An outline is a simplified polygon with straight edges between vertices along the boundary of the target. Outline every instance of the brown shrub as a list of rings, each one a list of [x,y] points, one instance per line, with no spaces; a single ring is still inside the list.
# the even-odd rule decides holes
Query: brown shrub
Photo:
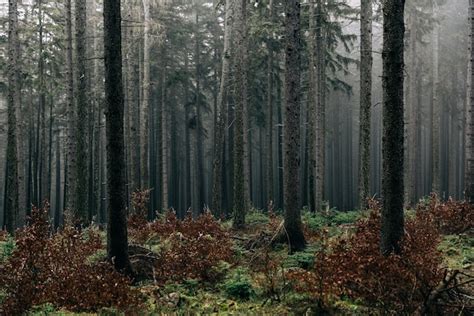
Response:
[[[141,244],[151,240],[158,243],[160,247],[153,259],[153,278],[157,283],[178,282],[187,279],[199,279],[211,282],[217,278],[213,268],[217,266],[220,261],[229,261],[233,253],[231,240],[229,234],[212,215],[210,212],[206,212],[194,220],[190,214],[183,220],[179,220],[174,212],[168,212],[162,219],[158,219],[150,223],[140,224],[140,220],[134,219],[134,223],[130,228],[130,235],[133,240]]]
[[[466,201],[456,201],[451,198],[445,202],[441,202],[437,196],[434,193],[431,197],[430,202],[426,204],[419,204],[418,211],[428,211],[433,214],[435,223],[440,232],[444,234],[458,234],[463,233],[471,229],[474,229],[474,206]]]
[[[67,227],[62,231],[52,235],[47,218],[48,205],[41,209],[33,209],[29,227],[17,231],[15,239],[16,246],[11,256],[0,268],[0,287],[7,295],[0,310],[2,314],[12,315],[21,314],[33,306],[50,303],[59,308],[65,308],[72,311],[94,311],[104,307],[114,307],[122,310],[135,309],[141,305],[138,292],[131,288],[129,279],[114,271],[113,267],[107,263],[88,263],[88,258],[102,248],[100,237],[94,230],[86,230],[81,232],[71,227]]]
[[[443,270],[440,266],[442,257],[437,249],[440,240],[440,236],[434,222],[433,214],[426,212],[417,212],[414,218],[408,219],[405,226],[405,237],[402,244],[402,255],[383,256],[379,250],[381,220],[379,208],[376,204],[375,209],[368,218],[357,222],[355,234],[348,237],[342,237],[330,242],[326,237],[322,239],[322,250],[316,254],[315,266],[312,271],[299,270],[291,272],[289,277],[293,280],[295,289],[299,291],[309,293],[318,301],[320,306],[327,306],[334,298],[345,296],[354,299],[361,299],[365,304],[381,308],[386,312],[397,312],[412,313],[425,301],[431,292],[443,278]]]

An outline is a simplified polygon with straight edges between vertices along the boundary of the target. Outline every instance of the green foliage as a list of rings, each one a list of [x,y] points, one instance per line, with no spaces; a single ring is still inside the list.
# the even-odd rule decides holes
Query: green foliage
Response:
[[[314,266],[316,248],[314,246],[310,246],[305,249],[305,250],[301,252],[297,252],[288,256],[285,261],[285,267],[289,268],[294,267],[296,267],[304,269],[309,269]]]
[[[247,300],[254,296],[255,293],[251,283],[250,278],[244,269],[236,269],[231,277],[226,280],[223,286],[224,291],[229,298],[237,299],[242,300]]]
[[[11,255],[12,254],[15,247],[15,241],[13,237],[9,236],[8,236],[5,241],[0,242],[1,251],[0,252],[0,262],[2,263],[6,261]]]
[[[359,219],[361,218],[361,213],[357,211],[350,211],[348,212],[335,212],[334,216],[332,216],[331,221],[332,224],[337,225],[341,225],[354,223]]]
[[[269,220],[269,219],[268,215],[263,212],[263,211],[255,209],[252,209],[251,211],[246,214],[246,221],[247,225],[259,225],[268,224]]]
[[[439,249],[444,255],[446,265],[452,269],[468,269],[474,267],[474,237],[467,234],[462,234],[458,235],[451,235],[445,236],[440,244]]]

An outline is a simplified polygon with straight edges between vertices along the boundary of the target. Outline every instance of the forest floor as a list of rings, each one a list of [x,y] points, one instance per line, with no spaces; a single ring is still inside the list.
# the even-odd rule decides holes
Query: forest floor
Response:
[[[128,300],[129,296],[120,292],[111,295],[104,301],[81,308],[79,303],[60,305],[61,300],[38,304],[42,299],[31,299],[31,306],[24,312],[29,315],[150,315],[154,314],[187,315],[364,315],[399,314],[400,310],[421,313],[428,300],[437,308],[467,315],[474,311],[474,230],[472,221],[462,228],[462,232],[434,235],[433,230],[418,229],[420,235],[415,236],[427,249],[433,244],[437,249],[424,252],[415,247],[407,250],[421,252],[413,257],[409,254],[402,265],[385,266],[398,261],[392,257],[390,264],[378,255],[369,255],[365,262],[358,250],[346,254],[354,241],[367,251],[378,232],[373,214],[368,212],[339,212],[331,210],[325,214],[303,213],[303,224],[308,243],[305,251],[289,254],[286,245],[273,244],[272,240],[281,222],[281,216],[277,214],[268,215],[260,211],[254,210],[247,214],[247,225],[244,231],[233,231],[230,221],[215,221],[209,216],[197,220],[179,221],[171,215],[165,216],[155,225],[132,222],[130,256],[137,275],[136,282],[129,286],[140,299],[140,308],[125,310],[115,300]],[[0,244],[2,270],[6,267],[20,241],[12,242],[13,238],[5,238]],[[105,255],[105,233],[95,228],[88,228],[100,237],[102,244],[87,260],[89,264],[102,261]],[[403,293],[412,288],[410,297],[392,297],[381,293],[390,289],[390,282],[395,282],[393,291]],[[8,302],[8,287],[0,295],[0,302]],[[384,273],[391,272],[400,274],[385,279]],[[416,218],[415,211],[408,211],[407,218]],[[375,234],[360,233],[368,229],[374,230]],[[342,244],[344,248],[344,253],[337,254]],[[1,287],[5,282],[1,274],[4,270],[0,273]],[[429,239],[439,238],[434,244]],[[163,234],[154,234],[159,229]],[[409,219],[407,232],[411,224]]]

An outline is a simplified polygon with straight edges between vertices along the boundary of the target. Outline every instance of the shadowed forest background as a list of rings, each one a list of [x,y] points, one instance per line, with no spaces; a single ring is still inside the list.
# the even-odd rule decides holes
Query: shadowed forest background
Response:
[[[151,313],[193,312],[197,313],[340,314],[467,314],[473,312],[474,132],[472,1],[446,0],[223,0],[217,1],[195,0],[0,0],[0,224],[3,229],[0,239],[0,312],[13,315],[46,311],[99,312],[104,308],[134,314],[138,309]]]

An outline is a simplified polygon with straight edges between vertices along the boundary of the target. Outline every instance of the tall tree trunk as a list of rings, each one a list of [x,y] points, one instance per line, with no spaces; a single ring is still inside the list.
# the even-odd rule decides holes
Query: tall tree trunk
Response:
[[[195,40],[196,38],[195,47],[195,75],[196,84],[195,95],[196,117],[196,174],[196,183],[198,192],[197,193],[197,209],[194,210],[198,213],[201,213],[204,203],[205,190],[203,164],[203,141],[201,101],[201,56],[199,23],[199,7],[196,1],[196,33]]]
[[[77,106],[77,146],[76,193],[77,203],[75,211],[76,219],[84,223],[88,222],[88,175],[87,148],[88,144],[87,139],[88,109],[87,90],[86,57],[86,0],[75,0],[75,31],[76,35],[75,42],[75,62],[76,68],[75,77],[77,88],[75,97]]]
[[[466,112],[467,117],[466,124],[465,164],[466,165],[465,176],[465,199],[474,205],[474,1],[470,0],[469,9],[469,13],[471,25],[470,36],[471,41],[470,46],[471,59],[470,66],[470,74],[471,78],[470,83],[470,100],[468,108]]]
[[[361,31],[361,41],[360,88],[360,128],[359,151],[359,203],[360,209],[367,209],[367,198],[369,197],[370,165],[370,146],[371,114],[372,92],[372,66],[373,62],[372,53],[372,0],[361,0],[361,19],[360,23]]]
[[[325,101],[326,78],[325,64],[324,27],[324,7],[325,3],[321,0],[316,0],[316,14],[315,37],[315,50],[316,54],[314,71],[315,71],[314,83],[316,105],[314,122],[315,134],[314,147],[316,160],[314,180],[315,192],[314,196],[315,200],[315,211],[321,211],[324,197],[325,169],[325,115],[326,99]]]
[[[76,112],[74,104],[74,84],[72,48],[72,25],[71,0],[66,0],[65,4],[66,26],[66,96],[67,118],[67,162],[66,164],[67,168],[65,198],[66,196],[65,206],[68,211],[72,211],[76,209],[76,173],[77,165],[76,154],[77,150],[76,146]]]
[[[222,197],[224,180],[223,182],[223,166],[225,134],[227,117],[227,94],[230,69],[231,47],[230,43],[232,31],[233,0],[226,0],[225,5],[225,19],[224,42],[222,57],[222,66],[221,79],[217,103],[218,107],[218,117],[217,121],[214,159],[213,166],[213,182],[212,207],[216,216],[221,216],[222,210]]]
[[[168,125],[168,111],[166,101],[166,95],[167,91],[166,87],[167,83],[167,73],[166,66],[165,57],[166,52],[165,43],[163,43],[162,54],[163,59],[162,61],[163,65],[162,76],[162,83],[161,106],[161,136],[162,138],[161,143],[161,147],[162,179],[162,210],[168,210],[169,193],[168,190]]]
[[[286,97],[284,131],[285,151],[283,168],[284,170],[284,206],[285,210],[284,219],[284,226],[290,249],[290,252],[297,251],[305,248],[305,239],[302,230],[301,218],[298,200],[299,182],[298,170],[299,164],[300,128],[299,129],[300,105],[300,66],[301,59],[300,52],[301,46],[300,23],[300,2],[297,0],[287,0],[285,7],[285,23],[286,47],[285,70],[285,99]]]
[[[54,228],[56,229],[60,226],[61,216],[61,159],[61,152],[60,154],[61,148],[60,144],[61,142],[60,131],[61,130],[57,129],[56,134],[56,141],[55,164],[55,204],[53,222]]]
[[[104,14],[104,46],[105,68],[105,89],[107,140],[107,149],[108,205],[109,223],[107,227],[107,252],[108,258],[114,265],[117,270],[129,274],[133,274],[128,255],[128,244],[126,210],[125,182],[124,131],[124,106],[122,76],[122,57],[120,0],[104,0],[103,10]]]
[[[141,188],[144,189],[149,187],[149,113],[150,87],[150,47],[151,43],[150,32],[150,5],[149,0],[142,0],[144,16],[144,27],[143,50],[143,91],[142,106],[140,111],[141,115],[141,132],[140,136],[141,152],[140,154],[141,158]]]
[[[273,88],[274,84],[273,71],[274,63],[273,42],[273,38],[269,38],[267,42],[268,55],[267,68],[267,110],[268,112],[266,125],[267,129],[267,166],[266,178],[267,194],[266,196],[267,200],[263,202],[268,204],[269,208],[274,202],[274,190],[273,177],[274,179],[273,170],[273,119],[274,108],[273,101]],[[269,19],[270,23],[274,23],[274,1],[270,0],[269,5]]]
[[[403,113],[404,109],[403,102],[404,62],[404,34],[405,30],[404,19],[405,0],[385,0],[383,7],[383,36],[384,40],[382,57],[383,61],[383,137],[383,177],[382,192],[383,202],[381,236],[381,250],[383,254],[387,255],[393,252],[400,253],[400,242],[402,238],[404,229],[404,217],[403,213],[404,199],[404,185],[403,181],[404,157],[404,118]]]
[[[432,186],[431,190],[433,193],[440,194],[440,187],[441,183],[440,178],[440,112],[439,91],[440,87],[439,76],[439,23],[434,22],[432,34],[433,63],[432,67],[433,71],[432,76],[433,76],[432,93],[431,127],[432,161]],[[439,10],[435,1],[433,1],[433,13],[435,21],[438,18]]]
[[[237,229],[242,229],[245,225],[246,193],[245,182],[245,141],[244,122],[247,118],[244,115],[244,105],[246,96],[245,94],[245,66],[244,61],[246,33],[245,32],[245,16],[246,4],[245,0],[235,0],[235,35],[234,39],[235,55],[236,60],[235,65],[235,93],[234,91],[235,105],[234,136],[234,194],[233,227]]]
[[[13,234],[16,227],[16,222],[19,208],[18,201],[18,169],[17,152],[16,109],[19,105],[19,75],[18,62],[19,50],[18,27],[18,17],[17,0],[9,0],[8,21],[9,21],[8,34],[8,63],[7,67],[8,81],[7,112],[8,120],[6,168],[6,190],[4,216],[4,225],[9,233]]]

